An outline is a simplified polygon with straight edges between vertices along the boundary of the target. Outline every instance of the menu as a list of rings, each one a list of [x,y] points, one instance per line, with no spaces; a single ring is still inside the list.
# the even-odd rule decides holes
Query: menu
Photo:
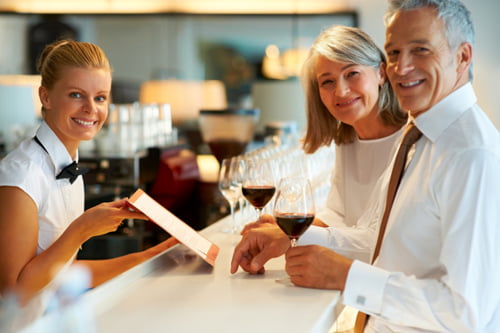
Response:
[[[158,225],[179,241],[192,250],[213,267],[220,248],[212,243],[161,205],[142,190],[138,189],[128,200],[129,204],[135,209],[146,215],[150,220]]]

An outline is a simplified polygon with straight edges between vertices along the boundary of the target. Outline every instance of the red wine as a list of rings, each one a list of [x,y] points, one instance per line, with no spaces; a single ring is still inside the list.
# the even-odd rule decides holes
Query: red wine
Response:
[[[270,201],[273,196],[275,192],[275,186],[245,186],[242,188],[242,192],[246,199],[257,209],[261,209]]]
[[[238,141],[234,140],[217,140],[213,141],[209,141],[208,144],[212,153],[217,159],[220,163],[225,158],[233,157],[241,154],[244,152],[247,145],[247,142]]]
[[[281,214],[275,216],[278,225],[291,239],[295,239],[299,238],[312,223],[314,218],[314,214],[299,215],[291,213],[287,213]]]

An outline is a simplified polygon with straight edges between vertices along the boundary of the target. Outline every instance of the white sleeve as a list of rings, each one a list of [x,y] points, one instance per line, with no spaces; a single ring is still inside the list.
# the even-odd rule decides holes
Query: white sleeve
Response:
[[[317,212],[316,217],[329,226],[334,226],[340,223],[343,224],[345,216],[344,207],[345,207],[344,200],[344,195],[343,191],[344,187],[343,173],[343,155],[340,147],[336,146],[335,149],[335,162],[330,179],[331,186],[327,198],[325,207],[321,211]]]
[[[372,250],[375,245],[380,221],[383,213],[385,202],[385,194],[387,190],[387,185],[390,174],[390,167],[378,180],[369,200],[368,209],[361,215],[356,224],[352,226],[348,226],[339,218],[333,220],[330,227],[326,228],[319,228],[324,230],[319,232],[318,227],[312,226],[299,238],[298,243],[300,245],[314,244],[321,245],[351,259],[356,259],[366,262],[370,261]]]
[[[358,224],[352,227],[341,225],[326,228],[322,227],[312,226],[299,238],[298,245],[305,245],[314,244],[326,247],[342,255],[352,259],[357,259],[365,262],[369,262],[371,256],[371,252],[375,242],[379,223],[379,214],[367,214],[374,211],[369,211],[359,220]]]

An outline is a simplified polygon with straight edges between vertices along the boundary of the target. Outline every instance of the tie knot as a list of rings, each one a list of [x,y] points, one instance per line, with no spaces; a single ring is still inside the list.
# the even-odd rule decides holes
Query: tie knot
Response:
[[[422,135],[421,131],[417,128],[413,122],[411,122],[407,127],[405,131],[404,137],[402,143],[402,145],[408,146],[412,146]]]

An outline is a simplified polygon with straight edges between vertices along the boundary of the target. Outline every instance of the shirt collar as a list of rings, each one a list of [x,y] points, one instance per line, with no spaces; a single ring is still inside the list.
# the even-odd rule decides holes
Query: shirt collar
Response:
[[[65,146],[46,122],[42,121],[36,133],[36,136],[45,148],[52,162],[55,167],[55,174],[59,174],[64,167],[73,162],[73,161]],[[77,156],[76,161],[78,161],[78,151]]]
[[[457,89],[427,111],[421,114],[414,119],[415,124],[423,134],[426,137],[433,142],[437,140],[440,135],[457,119],[468,109],[477,102],[477,98],[470,82]]]

